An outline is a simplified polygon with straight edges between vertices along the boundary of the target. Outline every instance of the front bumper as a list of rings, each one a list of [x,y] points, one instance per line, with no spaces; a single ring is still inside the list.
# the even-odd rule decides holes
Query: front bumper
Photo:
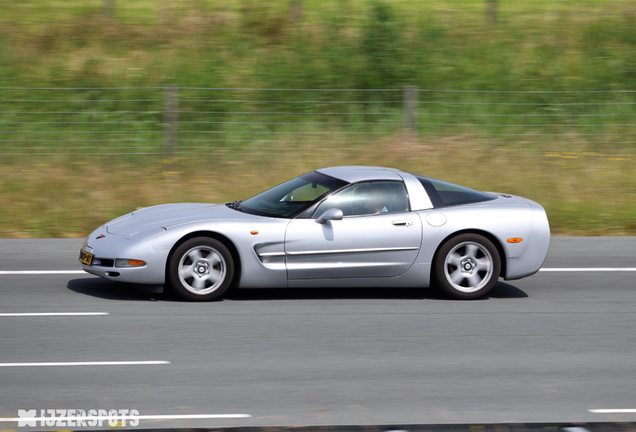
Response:
[[[166,266],[169,250],[157,250],[145,240],[132,240],[120,235],[109,234],[104,228],[100,228],[89,236],[82,247],[84,251],[93,254],[93,263],[89,265],[81,263],[82,269],[88,273],[110,280],[122,282],[154,285],[165,283]],[[132,267],[120,267],[116,265],[117,260],[130,260],[128,259],[143,260],[146,264],[142,266]]]

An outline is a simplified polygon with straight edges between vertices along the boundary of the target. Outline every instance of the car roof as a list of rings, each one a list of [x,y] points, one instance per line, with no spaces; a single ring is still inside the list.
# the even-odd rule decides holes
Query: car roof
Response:
[[[392,168],[368,166],[340,166],[336,167],[332,167],[319,169],[315,170],[322,174],[352,183],[375,180],[395,180],[402,181],[403,179],[399,174],[399,170]]]

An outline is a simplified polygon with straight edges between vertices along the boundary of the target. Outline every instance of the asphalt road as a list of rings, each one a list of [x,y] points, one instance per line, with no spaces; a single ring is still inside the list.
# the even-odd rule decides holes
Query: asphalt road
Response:
[[[18,274],[5,272],[40,270],[79,270],[77,256],[83,240],[0,240],[0,417],[15,418],[20,410],[71,409],[135,409],[142,415],[248,414],[241,418],[171,419],[141,420],[142,428],[251,426],[276,425],[583,422],[636,421],[636,287],[634,271],[544,271],[521,281],[499,282],[488,298],[476,301],[452,301],[434,290],[386,289],[245,290],[232,293],[224,301],[202,304],[184,303],[163,294],[147,293],[86,274]],[[636,238],[554,238],[544,268],[636,268]],[[101,313],[105,315],[14,316],[18,313]],[[71,364],[64,366],[57,362],[133,362],[166,362],[157,364]],[[590,409],[633,409],[632,413],[598,414]],[[0,430],[18,430],[16,423],[0,422]]]

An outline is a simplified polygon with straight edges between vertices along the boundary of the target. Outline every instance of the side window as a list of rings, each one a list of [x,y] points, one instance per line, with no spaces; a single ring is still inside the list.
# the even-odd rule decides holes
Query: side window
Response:
[[[439,208],[457,205],[468,204],[482,202],[497,199],[489,194],[439,180],[420,176],[416,176],[425,189],[430,198],[432,203],[435,208]]]
[[[343,211],[344,216],[355,216],[409,211],[408,198],[404,184],[400,182],[379,181],[354,184],[331,196],[318,206],[312,217],[316,218],[327,210],[333,208],[337,208]]]

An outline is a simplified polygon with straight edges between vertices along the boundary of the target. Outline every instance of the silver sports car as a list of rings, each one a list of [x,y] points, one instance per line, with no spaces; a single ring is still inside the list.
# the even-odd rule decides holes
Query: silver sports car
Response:
[[[543,207],[531,200],[511,195],[481,192],[439,180],[383,167],[346,166],[319,169],[288,181],[246,200],[223,204],[166,204],[138,210],[104,224],[87,238],[80,252],[80,260],[85,271],[109,280],[143,284],[165,284],[186,300],[205,301],[219,298],[230,286],[254,288],[267,287],[427,287],[434,283],[457,299],[473,299],[485,295],[501,277],[507,280],[523,278],[538,271],[546,258],[550,239],[549,223]]]

